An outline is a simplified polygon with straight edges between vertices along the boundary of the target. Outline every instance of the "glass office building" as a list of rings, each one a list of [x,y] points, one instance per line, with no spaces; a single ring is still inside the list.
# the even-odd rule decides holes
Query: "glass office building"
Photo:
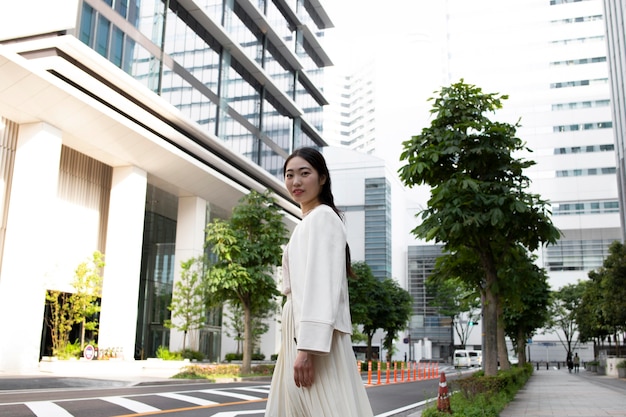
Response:
[[[291,151],[300,146],[322,147],[322,107],[327,104],[321,83],[324,68],[332,63],[322,47],[324,30],[333,26],[319,0],[77,0],[64,3],[64,8],[45,0],[31,0],[0,5],[0,160],[0,314],[0,330],[5,334],[22,334],[20,346],[5,337],[0,342],[0,371],[35,368],[40,358],[51,353],[45,324],[45,290],[70,291],[75,267],[97,249],[105,254],[98,343],[102,349],[114,349],[127,359],[152,357],[160,345],[180,350],[183,333],[164,327],[173,286],[180,273],[180,261],[204,252],[204,227],[210,220],[227,217],[240,198],[251,190],[274,192],[289,229],[296,225],[301,213],[282,185],[282,164]],[[192,347],[203,352],[208,359],[218,360],[230,347],[223,336],[220,311],[207,311],[205,325],[192,336]],[[24,319],[18,324],[5,319],[18,314]],[[30,260],[34,253],[42,253],[35,266]],[[266,356],[274,353],[274,344],[268,342]]]

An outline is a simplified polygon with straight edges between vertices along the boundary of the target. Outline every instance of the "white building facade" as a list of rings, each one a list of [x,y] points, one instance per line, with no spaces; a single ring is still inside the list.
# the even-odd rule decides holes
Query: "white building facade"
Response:
[[[182,333],[164,327],[174,282],[180,276],[180,262],[204,252],[204,227],[214,218],[227,218],[240,198],[251,191],[273,190],[289,230],[299,222],[300,210],[283,187],[281,169],[286,157],[296,146],[325,146],[321,133],[322,106],[326,104],[321,85],[323,67],[332,64],[318,41],[332,23],[318,0],[235,1],[186,1],[67,0],[60,2],[32,0],[3,3],[0,7],[0,329],[0,373],[35,369],[41,357],[51,354],[46,322],[46,290],[70,291],[75,268],[96,250],[106,255],[97,340],[100,349],[113,349],[126,359],[153,357],[160,345],[176,351],[182,347]],[[212,312],[187,346],[203,352],[208,360],[221,360],[224,351],[220,312]],[[265,356],[275,353],[275,344],[268,344]]]
[[[622,239],[619,213],[620,209],[613,128],[603,5],[601,0],[574,1],[566,0],[524,0],[505,2],[486,0],[469,3],[457,0],[450,0],[450,81],[460,80],[480,86],[487,93],[497,92],[508,95],[496,117],[511,123],[521,120],[518,135],[533,152],[520,156],[537,162],[527,173],[532,182],[530,190],[551,203],[553,223],[563,232],[559,243],[540,250],[538,263],[547,271],[552,290],[586,279],[588,272],[601,266],[611,242]],[[531,360],[549,359],[564,360],[564,351],[555,334],[538,335],[531,348]],[[585,360],[594,357],[588,346],[581,346],[580,354]],[[557,346],[536,344],[555,342]]]

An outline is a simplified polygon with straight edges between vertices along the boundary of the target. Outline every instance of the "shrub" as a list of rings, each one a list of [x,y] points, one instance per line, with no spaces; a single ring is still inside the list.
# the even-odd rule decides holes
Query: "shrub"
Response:
[[[458,391],[451,395],[450,402],[453,415],[468,417],[497,417],[502,409],[512,400],[519,389],[524,386],[533,371],[531,363],[521,367],[515,366],[506,371],[499,371],[496,376],[484,376],[483,372],[479,371],[466,378],[451,381],[450,386],[453,391]],[[437,411],[436,405],[425,409],[422,413],[422,417],[442,417],[451,415]]]
[[[244,358],[242,353],[227,353],[225,356],[225,361],[229,362],[236,361],[240,361]],[[261,353],[253,353],[252,356],[251,360],[261,361],[265,359],[265,355]]]
[[[186,359],[198,361],[202,361],[204,358],[204,354],[198,351],[195,351],[190,349],[186,349],[180,352],[180,353],[183,359]]]
[[[55,355],[60,359],[80,358],[82,352],[80,343],[77,339],[74,343],[68,343],[61,349],[55,351]]]
[[[271,376],[273,373],[275,366],[276,365],[270,364],[261,364],[259,365],[254,365],[251,367],[251,371],[252,375],[257,376]]]
[[[183,368],[180,373],[176,374],[173,378],[182,379],[208,379],[213,381],[217,378],[232,378],[241,376],[241,369],[240,365],[234,364],[207,364],[205,365],[190,365]],[[274,365],[254,365],[251,369],[252,375],[259,376],[271,376],[274,369]]]
[[[157,358],[164,360],[182,360],[183,358],[181,353],[177,352],[170,352],[168,348],[161,346],[159,346],[156,353]]]
[[[620,361],[616,364],[616,368],[626,368],[626,360],[622,360]]]

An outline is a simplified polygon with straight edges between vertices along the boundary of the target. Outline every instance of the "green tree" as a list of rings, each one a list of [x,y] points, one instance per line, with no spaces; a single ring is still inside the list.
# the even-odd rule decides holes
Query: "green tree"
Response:
[[[495,375],[497,371],[497,352],[498,300],[500,281],[498,274],[497,255],[520,243],[530,251],[536,250],[544,243],[556,243],[560,233],[551,223],[546,202],[537,195],[526,192],[530,181],[522,172],[535,163],[512,156],[528,150],[516,135],[517,124],[490,121],[484,114],[501,108],[505,95],[483,93],[480,88],[461,82],[442,88],[431,110],[435,117],[430,126],[423,129],[421,133],[404,142],[401,159],[407,163],[399,170],[401,179],[409,187],[424,184],[431,186],[431,194],[427,208],[420,213],[422,221],[412,232],[417,237],[444,243],[444,250],[453,253],[463,247],[474,252],[484,272],[484,282],[481,287],[483,297],[484,367],[485,375]]]
[[[189,333],[199,329],[206,323],[207,300],[203,258],[192,258],[181,262],[181,270],[180,279],[175,282],[171,303],[168,308],[171,312],[172,318],[165,321],[164,326],[183,332],[183,343],[182,350],[186,349],[187,337]]]
[[[49,290],[45,293],[50,310],[50,316],[47,322],[51,334],[53,355],[62,356],[69,342],[69,336],[72,329],[76,324],[80,325],[80,346],[81,352],[85,345],[85,332],[88,330],[96,332],[97,326],[96,313],[100,312],[100,306],[97,300],[101,297],[102,281],[102,269],[104,265],[104,255],[98,251],[94,251],[90,260],[81,263],[77,266],[71,286],[75,289],[73,293],[67,293],[56,290]]]
[[[545,329],[546,332],[551,332],[557,335],[561,343],[568,353],[572,353],[578,344],[579,340],[577,337],[578,327],[575,317],[583,298],[585,285],[579,280],[577,283],[566,285],[555,291],[553,291],[549,308],[549,317]]]
[[[603,263],[602,267],[588,273],[591,281],[583,295],[583,302],[590,301],[583,307],[589,311],[589,318],[579,315],[580,320],[584,322],[595,318],[591,334],[601,340],[611,335],[619,350],[619,342],[626,330],[626,310],[625,306],[626,294],[626,246],[618,241],[614,241],[609,248],[609,254]],[[596,304],[591,304],[592,299]]]
[[[596,271],[589,271],[590,280],[586,281],[581,281],[580,284],[583,288],[582,300],[574,313],[574,318],[578,326],[579,335],[579,339],[581,343],[593,341],[594,345],[594,357],[598,356],[597,349],[601,340],[603,340],[610,332],[609,328],[606,324],[602,310],[602,306],[603,300],[599,281],[600,277]]]
[[[382,324],[377,322],[380,315],[376,313],[382,309],[381,301],[377,296],[379,293],[379,283],[373,274],[370,267],[364,262],[352,262],[352,269],[356,277],[348,280],[350,307],[351,316],[353,324],[362,326],[367,345],[366,356],[368,360],[372,360],[372,339],[374,334],[378,328],[382,328]]]
[[[100,306],[97,300],[101,297],[102,285],[102,269],[105,265],[104,256],[100,251],[94,251],[91,260],[79,264],[75,272],[75,278],[72,284],[75,291],[70,297],[70,302],[74,312],[75,322],[80,323],[81,331],[80,343],[81,351],[85,346],[85,334],[86,330],[95,331],[98,324],[95,316],[100,310]]]
[[[237,354],[241,353],[241,349],[244,338],[245,327],[244,322],[244,314],[241,304],[230,305],[229,312],[224,315],[225,320],[224,325],[226,334],[237,342]],[[252,317],[252,349],[254,353],[259,348],[261,336],[269,331],[269,326],[266,321],[274,316],[278,309],[278,304],[272,300],[268,304],[266,308],[259,311]]]
[[[468,285],[467,283],[457,276],[441,279],[441,275],[433,274],[426,280],[426,287],[427,293],[431,299],[429,306],[438,308],[438,313],[451,319],[451,330],[458,335],[461,346],[465,346],[474,326],[480,319],[480,297],[476,290]]]
[[[389,277],[380,282],[383,296],[385,300],[384,307],[384,323],[381,328],[386,333],[384,343],[388,356],[387,361],[391,361],[391,355],[393,351],[394,340],[398,337],[399,332],[407,328],[412,312],[412,296],[394,280]]]
[[[535,264],[532,257],[526,257],[526,261],[517,262],[511,273],[515,275],[515,289],[508,291],[501,304],[506,306],[503,311],[503,320],[506,333],[511,340],[516,352],[520,365],[527,362],[525,351],[527,340],[533,336],[537,330],[545,326],[549,316],[549,306],[551,293],[546,272]]]
[[[250,373],[253,341],[252,319],[267,305],[268,301],[279,295],[273,276],[276,266],[281,264],[282,246],[287,243],[287,227],[283,224],[281,211],[269,192],[261,193],[252,190],[248,195],[244,196],[233,210],[231,218],[227,220],[217,219],[207,225],[206,232],[206,243],[216,258],[208,268],[207,284],[212,297],[219,301],[241,306],[244,312],[244,335],[242,373]]]

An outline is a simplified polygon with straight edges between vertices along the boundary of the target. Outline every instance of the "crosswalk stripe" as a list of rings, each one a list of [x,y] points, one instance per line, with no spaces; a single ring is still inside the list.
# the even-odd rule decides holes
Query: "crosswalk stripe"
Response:
[[[240,387],[236,389],[242,391],[255,392],[267,394],[269,393],[269,387],[260,387],[256,388],[252,387]]]
[[[236,417],[242,415],[264,414],[266,410],[262,409],[264,410],[253,410],[241,411],[225,412],[221,412],[213,415],[213,417]]]
[[[200,390],[197,392],[201,392],[210,394],[236,398],[244,400],[257,400],[260,398],[259,397],[242,394],[225,391],[223,391],[215,389],[209,389],[205,390]]]
[[[161,411],[160,409],[151,406],[137,401],[122,397],[102,397],[102,400],[115,404],[119,405],[132,411],[138,413],[148,412]]]
[[[37,416],[46,417],[50,416],[61,417],[74,417],[68,411],[56,404],[52,402],[46,401],[40,401],[36,402],[29,402],[23,403]]]
[[[208,405],[219,404],[216,402],[192,396],[175,393],[159,393],[157,395],[190,403],[203,406]]]

